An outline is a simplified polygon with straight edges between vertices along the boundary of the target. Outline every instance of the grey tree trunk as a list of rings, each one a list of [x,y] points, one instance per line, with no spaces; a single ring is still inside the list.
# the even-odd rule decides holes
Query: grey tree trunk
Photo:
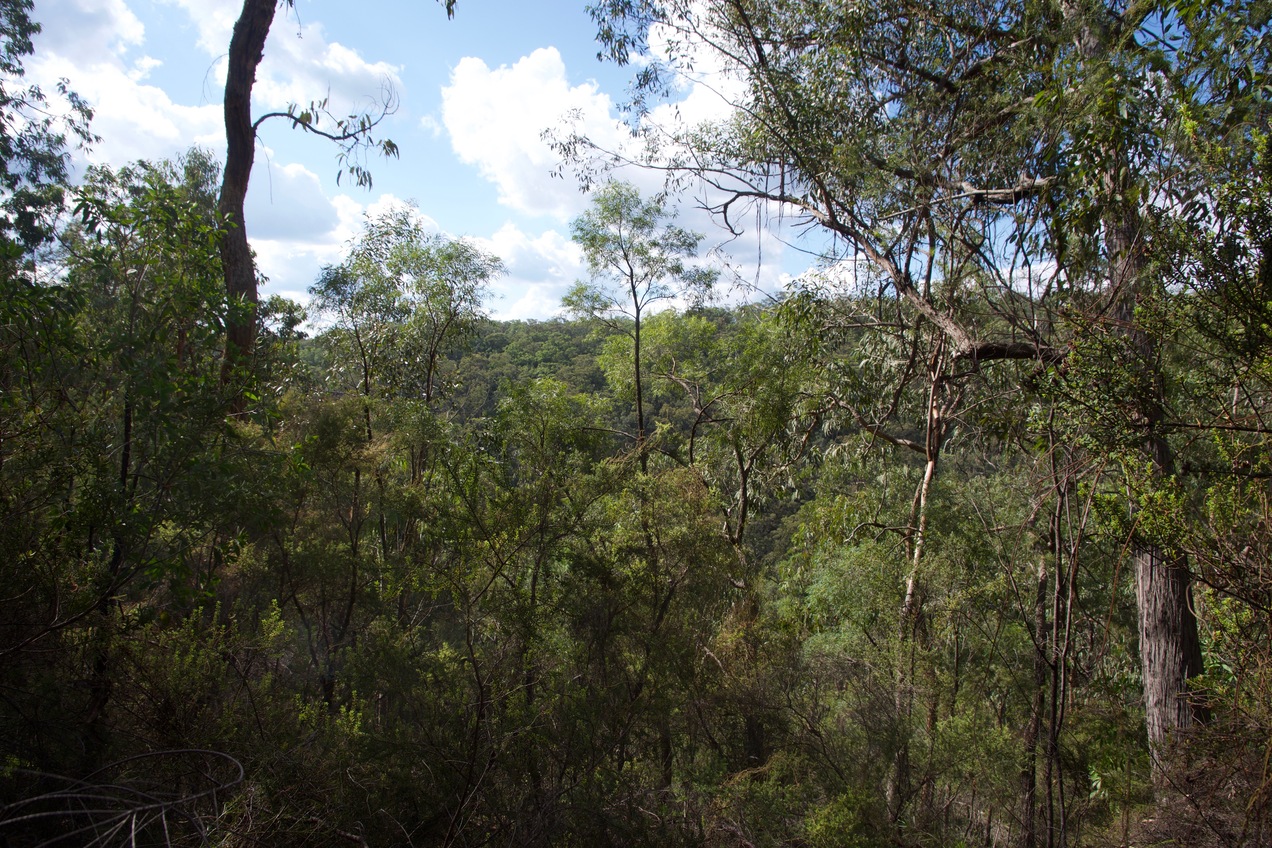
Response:
[[[1164,789],[1169,763],[1164,755],[1173,734],[1205,719],[1205,711],[1188,702],[1187,681],[1203,671],[1197,623],[1191,598],[1191,575],[1184,557],[1169,557],[1149,540],[1135,539],[1131,548],[1135,571],[1141,666],[1147,734],[1152,753],[1152,779],[1157,790]],[[1105,217],[1105,247],[1109,258],[1110,284],[1118,305],[1114,313],[1133,342],[1140,368],[1151,369],[1147,381],[1152,393],[1140,401],[1135,423],[1145,434],[1143,447],[1150,460],[1153,477],[1165,479],[1176,473],[1173,455],[1161,428],[1165,398],[1156,340],[1137,325],[1134,313],[1145,283],[1139,212],[1123,203],[1110,202]],[[1109,175],[1109,197],[1126,196],[1125,188],[1116,177]]]

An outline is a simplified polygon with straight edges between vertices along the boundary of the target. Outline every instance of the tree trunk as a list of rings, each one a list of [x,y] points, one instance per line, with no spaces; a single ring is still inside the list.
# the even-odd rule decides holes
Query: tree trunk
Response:
[[[1191,577],[1184,560],[1168,558],[1148,540],[1136,538],[1133,543],[1143,687],[1148,739],[1153,750],[1152,775],[1155,787],[1163,789],[1166,764],[1161,755],[1172,733],[1188,727],[1205,713],[1193,711],[1186,698],[1187,680],[1203,670],[1197,624],[1190,600]],[[1146,286],[1141,213],[1136,201],[1129,155],[1116,130],[1116,118],[1109,135],[1100,141],[1103,157],[1102,201],[1103,245],[1107,266],[1109,292],[1117,325],[1130,337],[1151,393],[1138,402],[1132,423],[1145,434],[1142,445],[1150,460],[1154,478],[1165,479],[1174,473],[1173,457],[1160,427],[1165,399],[1156,340],[1138,326],[1134,312]],[[1061,0],[1062,15],[1079,25],[1076,45],[1087,65],[1088,78],[1106,78],[1111,91],[1119,84],[1118,71],[1108,61],[1117,52],[1112,33],[1119,23],[1107,7],[1101,6],[1091,15],[1091,8],[1070,0]]]
[[[1165,763],[1160,757],[1173,733],[1205,719],[1205,713],[1187,699],[1187,680],[1202,671],[1202,660],[1195,616],[1191,606],[1190,576],[1185,563],[1165,557],[1157,546],[1147,545],[1135,551],[1136,591],[1139,614],[1140,650],[1148,740],[1152,749],[1152,771],[1155,787],[1164,789]]]
[[[894,706],[898,739],[885,789],[886,802],[893,824],[900,823],[911,793],[911,772],[910,749],[917,654],[923,615],[923,590],[920,571],[925,551],[930,497],[935,480],[945,433],[945,413],[939,397],[943,386],[942,371],[944,367],[943,344],[939,339],[930,364],[925,447],[926,460],[923,475],[916,490],[909,520],[907,547],[909,570],[905,582],[905,592],[897,627],[896,666],[894,673]]]
[[[1046,561],[1040,558],[1036,571],[1034,617],[1033,627],[1035,646],[1033,665],[1034,678],[1030,718],[1023,736],[1024,759],[1019,776],[1021,799],[1021,821],[1020,848],[1037,848],[1037,751],[1045,707],[1046,686],[1051,671],[1049,662],[1050,642],[1047,633],[1047,595],[1048,573]]]
[[[640,466],[642,474],[648,473],[648,452],[646,444],[646,436],[643,393],[641,351],[641,307],[634,283],[631,285],[634,309],[634,351],[633,360],[635,399],[637,419],[637,447]]]
[[[234,28],[229,50],[224,105],[227,152],[218,209],[221,227],[220,251],[226,291],[230,304],[226,327],[226,345],[222,374],[223,382],[229,382],[248,361],[253,350],[258,296],[256,277],[244,222],[244,203],[254,159],[255,133],[251,116],[251,96],[257,70],[277,6],[277,0],[244,0],[242,12]],[[242,410],[241,394],[234,402],[236,414]]]
[[[1151,541],[1137,538],[1133,543],[1142,678],[1148,740],[1152,751],[1152,779],[1157,790],[1165,789],[1167,762],[1162,756],[1172,735],[1205,718],[1204,710],[1194,707],[1187,699],[1187,680],[1203,671],[1197,623],[1191,600],[1191,576],[1183,557],[1169,557]],[[1105,236],[1113,295],[1117,300],[1116,316],[1132,339],[1141,368],[1150,369],[1151,395],[1140,402],[1134,414],[1146,435],[1143,447],[1150,458],[1153,478],[1166,479],[1175,473],[1173,454],[1160,428],[1165,400],[1156,339],[1137,325],[1134,312],[1145,281],[1140,239],[1140,217],[1137,210],[1122,203],[1112,203],[1105,216]],[[1110,197],[1126,196],[1126,188],[1112,175],[1108,178]]]

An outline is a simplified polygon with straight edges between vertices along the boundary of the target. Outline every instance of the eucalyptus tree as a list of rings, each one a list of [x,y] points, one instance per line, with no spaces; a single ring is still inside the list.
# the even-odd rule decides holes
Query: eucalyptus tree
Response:
[[[466,341],[484,315],[483,303],[489,284],[503,272],[502,261],[468,241],[427,233],[415,208],[401,207],[367,220],[363,232],[352,244],[343,263],[325,268],[311,290],[314,316],[330,323],[325,334],[337,351],[331,366],[341,371],[352,366],[351,381],[365,398],[416,399],[430,405],[446,391],[444,368],[445,356]]]
[[[1048,361],[1056,357],[1048,332],[1050,320],[1020,288],[1054,284],[1035,272],[1038,199],[1052,182],[1038,153],[1016,151],[995,139],[1019,132],[1018,100],[1028,96],[1028,81],[1016,75],[1009,61],[1033,48],[1016,45],[1033,21],[1005,21],[1002,33],[983,23],[1004,19],[991,4],[973,4],[949,20],[943,10],[907,5],[879,9],[869,5],[721,2],[701,4],[602,4],[595,15],[612,25],[610,44],[619,60],[655,26],[683,64],[705,49],[747,85],[732,122],[667,140],[656,150],[671,168],[687,168],[711,183],[726,222],[750,201],[785,206],[819,224],[845,246],[844,254],[829,260],[839,303],[854,307],[842,320],[873,330],[882,360],[899,364],[895,398],[914,385],[926,393],[915,423],[901,418],[896,402],[873,409],[884,391],[866,386],[861,394],[839,391],[839,408],[880,439],[917,454],[922,462],[903,539],[908,566],[900,629],[913,635],[920,625],[927,528],[944,445],[956,421],[966,384],[980,368],[999,360]],[[898,748],[889,790],[897,817],[908,794],[905,743]],[[897,656],[896,709],[904,724],[910,711],[909,660]],[[1012,320],[977,320],[967,306],[972,300],[997,309]],[[995,111],[1004,113],[993,126],[981,126]],[[644,78],[657,85],[659,67]],[[984,103],[984,110],[969,110],[969,102]]]
[[[724,537],[741,552],[746,544],[750,517],[763,506],[780,499],[780,474],[796,463],[816,418],[808,406],[810,382],[807,365],[792,345],[789,329],[774,311],[754,306],[735,309],[700,309],[680,313],[668,310],[655,316],[647,323],[645,352],[660,395],[685,410],[676,423],[680,441],[668,447],[678,462],[696,471],[718,501]]]
[[[648,433],[645,406],[644,365],[642,359],[642,329],[646,315],[656,304],[680,298],[702,298],[715,282],[716,271],[686,262],[695,257],[702,236],[674,226],[663,198],[643,199],[635,185],[610,181],[597,191],[590,209],[571,223],[572,239],[582,247],[592,280],[577,283],[562,301],[567,309],[578,316],[601,319],[629,334],[632,340],[632,374],[636,419],[635,442],[642,470],[648,469]]]
[[[467,241],[426,232],[415,209],[404,206],[369,219],[342,264],[325,268],[312,289],[314,314],[332,323],[322,337],[330,347],[330,368],[337,387],[355,387],[361,398],[365,441],[369,445],[375,440],[374,411],[381,410],[397,422],[413,422],[413,426],[400,428],[399,436],[407,452],[410,485],[421,479],[426,454],[436,433],[433,421],[437,403],[448,391],[447,355],[462,349],[484,315],[483,304],[490,282],[503,273],[502,261]],[[387,526],[380,510],[381,555],[388,553]],[[383,501],[384,478],[377,470],[377,479]]]
[[[1136,391],[1123,412],[1137,439],[1101,450],[1130,473],[1143,462],[1151,480],[1166,481],[1178,472],[1162,388],[1160,346],[1138,324],[1137,306],[1153,295],[1151,224],[1164,207],[1205,208],[1208,189],[1195,176],[1196,138],[1222,138],[1244,150],[1266,116],[1266,22],[1254,4],[1019,2],[1015,0],[900,4],[652,0],[606,0],[592,6],[605,52],[621,63],[649,47],[652,33],[671,61],[644,65],[638,79],[647,95],[661,91],[676,67],[700,67],[703,52],[744,85],[731,120],[709,127],[653,135],[651,148],[658,165],[697,174],[719,192],[718,212],[728,220],[746,203],[773,204],[796,212],[834,238],[837,260],[870,267],[880,280],[879,297],[908,308],[907,327],[933,329],[924,359],[938,352],[945,363],[931,372],[934,410],[965,380],[1004,359],[1032,363],[1039,375],[1061,364],[1093,325],[1122,338],[1120,360],[1137,370]],[[1159,755],[1173,734],[1205,715],[1188,696],[1188,680],[1202,670],[1188,564],[1140,523],[1127,537],[1136,564],[1141,662],[1149,741]],[[1073,546],[1066,542],[1049,553],[1067,568]],[[587,140],[569,139],[564,149],[581,154]],[[1154,759],[1154,778],[1162,784],[1166,761]],[[1063,501],[1073,490],[1066,483],[1053,491]]]
[[[235,307],[227,319],[223,379],[228,380],[253,352],[257,320],[258,286],[244,218],[244,208],[260,126],[269,119],[282,119],[294,128],[329,140],[339,146],[339,164],[359,186],[371,186],[371,175],[362,157],[369,148],[389,157],[397,155],[397,146],[389,139],[376,140],[375,133],[382,120],[394,111],[396,104],[391,88],[384,89],[379,111],[338,116],[329,111],[327,99],[311,101],[307,106],[291,103],[284,111],[267,113],[253,119],[251,101],[257,70],[263,58],[265,44],[280,3],[291,9],[296,0],[243,0],[242,10],[234,25],[227,55],[227,73],[223,104],[227,149],[218,204],[222,233],[220,247],[226,295]],[[441,0],[448,16],[453,16],[455,0]],[[240,396],[234,401],[233,411],[241,413],[244,399]]]
[[[336,672],[361,623],[364,603],[384,591],[404,602],[411,553],[420,536],[419,499],[427,499],[429,458],[444,448],[448,435],[438,404],[447,393],[449,355],[461,349],[484,315],[483,302],[489,283],[502,272],[502,262],[469,242],[427,232],[415,208],[399,207],[369,219],[340,264],[324,268],[312,291],[311,315],[326,327],[317,339],[326,356],[328,391],[297,418],[312,474],[305,478],[307,531],[292,533],[279,545],[311,567],[297,576],[305,589],[296,597],[296,606],[307,605],[317,622],[313,660],[323,671],[324,696],[334,705]]]

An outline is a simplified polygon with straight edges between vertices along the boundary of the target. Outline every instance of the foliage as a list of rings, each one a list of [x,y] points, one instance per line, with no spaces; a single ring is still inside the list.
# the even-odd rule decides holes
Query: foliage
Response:
[[[65,80],[58,82],[58,96],[66,101],[68,112],[59,118],[45,93],[36,85],[23,86],[23,60],[33,52],[32,38],[40,31],[40,25],[31,19],[32,0],[5,0],[0,6],[0,188],[3,192],[3,221],[0,226],[6,262],[13,262],[25,250],[33,250],[54,236],[54,220],[61,211],[68,178],[69,153],[65,150],[68,135],[85,145],[96,139],[88,129],[93,110],[69,88]]]
[[[367,221],[363,235],[352,245],[346,260],[338,266],[327,267],[312,290],[314,318],[333,321],[333,330],[323,336],[337,347],[330,359],[334,367],[343,368],[351,362],[357,370],[342,380],[367,396],[417,398],[428,404],[445,392],[443,368],[452,349],[471,334],[480,316],[487,285],[503,271],[501,261],[465,241],[426,234],[413,208],[399,208]]]
[[[39,274],[19,251],[43,236],[10,219],[0,301],[0,840],[22,845],[64,841],[248,844],[861,846],[1151,844],[1261,845],[1272,831],[1266,765],[1272,732],[1269,618],[1269,204],[1265,28],[1258,3],[1116,6],[1013,3],[878,6],[735,0],[689,4],[615,0],[596,7],[605,47],[624,59],[657,22],[682,56],[710,35],[748,86],[737,116],[686,136],[702,176],[733,192],[722,213],[751,198],[794,203],[848,247],[767,303],[709,308],[698,237],[675,226],[667,199],[606,183],[572,229],[593,274],[566,298],[575,320],[494,322],[481,306],[501,263],[468,242],[429,234],[412,208],[375,217],[314,284],[310,310],[276,298],[251,323],[253,359],[226,378],[223,332],[243,315],[223,291],[216,162],[198,150],[175,162],[89,169]],[[1153,739],[1151,587],[1156,577],[1185,577],[1204,663],[1170,705],[1199,719]],[[64,178],[54,126],[20,122],[43,155],[31,195],[9,197],[41,227]],[[8,4],[7,116],[39,103],[11,91],[31,31],[22,2]],[[12,174],[23,153],[0,147]]]
[[[593,280],[589,283],[577,282],[563,300],[564,308],[577,316],[604,321],[611,329],[629,334],[632,342],[630,367],[632,396],[636,421],[633,436],[643,472],[648,470],[649,432],[645,400],[645,366],[642,354],[642,327],[647,314],[658,302],[683,297],[700,299],[708,293],[718,274],[711,268],[689,266],[684,260],[695,256],[701,237],[668,223],[669,214],[662,198],[645,201],[631,184],[610,182],[597,191],[592,208],[571,223],[572,239],[582,247]]]

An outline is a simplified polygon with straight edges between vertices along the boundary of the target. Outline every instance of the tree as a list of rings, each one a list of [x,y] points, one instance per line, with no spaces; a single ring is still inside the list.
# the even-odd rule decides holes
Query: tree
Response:
[[[734,310],[703,309],[677,313],[669,309],[646,322],[643,347],[654,382],[654,399],[676,415],[670,423],[679,441],[665,440],[663,449],[684,465],[697,471],[719,502],[724,535],[746,560],[753,552],[747,542],[748,519],[763,502],[775,500],[782,485],[775,477],[794,464],[813,419],[804,402],[809,385],[808,362],[792,349],[790,329],[773,311],[754,306]]]
[[[335,321],[325,336],[337,348],[331,365],[340,371],[353,366],[352,382],[368,401],[378,398],[415,399],[430,407],[446,390],[443,368],[447,355],[461,346],[474,332],[483,315],[482,305],[489,283],[503,272],[502,262],[466,240],[425,233],[415,208],[398,208],[366,221],[363,234],[353,243],[344,262],[324,268],[312,291],[314,316]]]
[[[244,205],[254,158],[258,130],[263,122],[272,118],[286,119],[291,126],[333,141],[341,146],[340,161],[360,186],[370,186],[371,176],[357,155],[364,148],[379,149],[385,156],[395,156],[398,150],[391,140],[376,141],[372,131],[394,108],[391,92],[387,93],[378,115],[364,113],[337,119],[327,111],[327,100],[314,102],[304,109],[293,104],[284,112],[269,113],[252,120],[251,99],[256,73],[279,0],[244,0],[242,11],[234,27],[229,50],[224,105],[227,151],[218,209],[222,224],[221,254],[226,293],[234,308],[227,321],[223,378],[228,381],[252,354],[256,327],[256,308],[259,300],[255,270],[245,228]],[[447,15],[452,17],[456,0],[444,0]],[[320,125],[324,117],[335,126],[329,130]],[[285,0],[287,7],[293,7],[295,0]],[[241,412],[242,398],[235,402]]]
[[[0,501],[8,519],[1,535],[4,634],[0,644],[7,688],[24,693],[0,714],[2,744],[39,770],[88,773],[137,739],[155,740],[151,729],[120,732],[131,714],[128,655],[141,622],[162,613],[181,615],[210,597],[232,535],[224,510],[253,500],[236,487],[235,449],[213,437],[222,430],[224,399],[219,390],[219,347],[225,312],[216,245],[215,186],[219,171],[208,155],[196,150],[177,163],[141,163],[117,170],[90,168],[76,192],[76,220],[61,234],[57,280],[4,299],[0,367],[5,381],[0,419],[5,444],[0,469]],[[45,698],[45,706],[31,708],[29,698]]]
[[[908,303],[915,322],[936,328],[951,369],[933,386],[943,392],[953,375],[973,375],[999,361],[1033,362],[1039,374],[1058,367],[1094,323],[1123,336],[1123,362],[1134,366],[1140,391],[1123,411],[1137,437],[1130,451],[1092,456],[1090,462],[1146,463],[1158,481],[1178,473],[1162,391],[1161,350],[1139,323],[1139,307],[1153,295],[1151,221],[1163,202],[1204,206],[1208,192],[1186,165],[1196,155],[1189,131],[1228,137],[1242,148],[1265,117],[1266,25],[1250,3],[1208,12],[1188,3],[949,2],[940,5],[764,3],[747,0],[608,0],[593,7],[604,48],[621,63],[644,45],[653,25],[672,52],[673,65],[646,67],[638,80],[655,93],[677,60],[688,66],[705,49],[747,84],[730,121],[665,137],[653,149],[660,165],[697,174],[723,194],[716,210],[727,222],[746,203],[776,204],[796,211],[832,235],[839,250],[828,261],[872,268],[884,281],[880,296]],[[1156,752],[1202,715],[1188,698],[1188,680],[1201,670],[1188,564],[1134,522],[1127,541],[1136,558],[1141,659],[1149,741]]]
[[[364,529],[377,529],[380,568],[396,561],[402,539],[412,538],[420,519],[409,510],[400,511],[392,522],[388,513],[394,490],[420,485],[429,451],[437,445],[436,406],[445,393],[447,355],[461,347],[482,317],[482,304],[489,282],[502,272],[502,262],[466,241],[425,233],[414,208],[398,208],[369,220],[343,263],[326,268],[312,289],[312,315],[334,322],[319,339],[328,345],[329,366],[336,392],[355,391],[360,433],[350,432],[339,402],[317,414],[316,431],[340,435],[327,458],[338,457],[324,471],[332,474],[321,495],[335,499],[333,511],[342,515],[351,575],[338,637],[327,639],[328,666],[334,645],[342,648],[354,607]],[[394,466],[376,439],[387,436],[406,452],[407,481],[392,480]],[[366,495],[363,468],[369,465],[375,491]]]
[[[0,188],[4,196],[0,206],[3,211],[0,228],[7,256],[36,248],[53,237],[53,221],[61,211],[68,174],[69,155],[66,151],[67,134],[86,144],[95,139],[88,128],[93,112],[84,101],[68,89],[66,81],[59,82],[58,91],[69,107],[68,115],[60,118],[51,113],[47,95],[37,86],[22,86],[23,59],[33,52],[32,37],[40,31],[40,25],[30,19],[32,0],[3,0],[0,4]]]
[[[591,209],[571,222],[572,239],[582,247],[592,279],[591,283],[578,282],[562,301],[568,310],[577,315],[605,320],[612,326],[622,325],[633,341],[632,372],[636,419],[635,443],[642,471],[647,470],[648,453],[641,337],[643,319],[653,304],[681,297],[700,297],[708,292],[718,274],[712,269],[690,266],[684,261],[695,256],[701,236],[668,223],[670,216],[661,197],[645,201],[633,185],[611,181],[596,192]],[[629,330],[623,319],[631,321]]]

